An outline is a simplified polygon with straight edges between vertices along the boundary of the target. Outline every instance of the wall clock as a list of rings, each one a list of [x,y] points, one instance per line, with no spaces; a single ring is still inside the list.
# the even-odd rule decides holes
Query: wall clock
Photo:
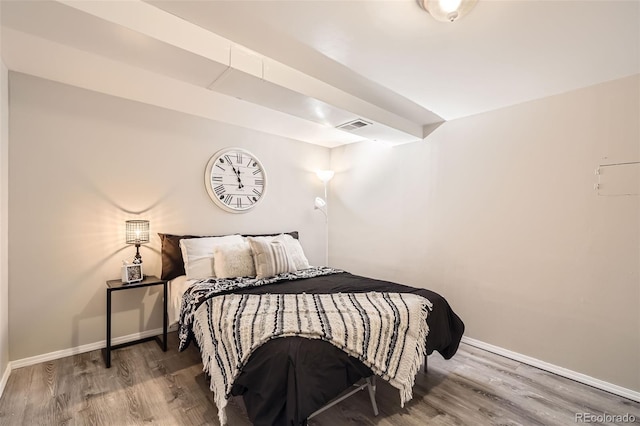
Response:
[[[256,206],[265,196],[267,177],[262,165],[255,155],[241,148],[225,148],[214,154],[208,162],[205,171],[205,186],[209,195],[216,205],[228,212],[237,213],[247,212]]]

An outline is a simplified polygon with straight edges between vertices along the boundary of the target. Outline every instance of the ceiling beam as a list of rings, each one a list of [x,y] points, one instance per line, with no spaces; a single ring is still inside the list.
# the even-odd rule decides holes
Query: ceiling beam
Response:
[[[6,65],[10,70],[20,72],[109,95],[157,106],[280,136],[328,147],[332,147],[363,140],[362,137],[296,117],[258,105],[132,66],[4,27],[2,37],[2,52]]]

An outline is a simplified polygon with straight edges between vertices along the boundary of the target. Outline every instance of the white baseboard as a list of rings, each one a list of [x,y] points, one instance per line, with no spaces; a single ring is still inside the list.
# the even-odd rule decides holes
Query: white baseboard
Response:
[[[10,363],[12,370],[15,369],[61,358],[100,349],[105,348],[106,344],[106,340],[100,341],[75,347],[30,357],[17,360]],[[115,338],[112,339],[112,345],[116,345],[163,334],[160,327],[159,329],[149,330],[144,332],[132,334]],[[174,331],[178,326],[169,327],[169,331]]]
[[[611,393],[640,403],[640,392],[625,388],[563,367],[552,364],[515,352],[464,336],[463,335],[462,342],[467,344],[505,357],[558,375]]]
[[[9,362],[0,380],[0,397],[2,397],[4,390],[12,370],[12,364],[13,363]]]

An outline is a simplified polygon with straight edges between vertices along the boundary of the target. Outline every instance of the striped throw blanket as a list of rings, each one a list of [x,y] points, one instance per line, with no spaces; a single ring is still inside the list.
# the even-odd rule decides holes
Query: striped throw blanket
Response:
[[[400,390],[401,405],[411,399],[416,374],[424,358],[428,326],[426,320],[431,303],[421,296],[410,294],[369,292],[365,293],[310,294],[230,294],[214,297],[205,301],[196,311],[193,331],[202,353],[204,369],[211,377],[211,387],[218,410],[221,424],[226,424],[225,408],[235,379],[254,350],[269,340],[278,337],[296,336],[326,340],[362,362],[378,375]]]
[[[272,277],[264,278],[248,277],[226,278],[211,278],[195,282],[187,290],[182,297],[178,336],[179,336],[179,350],[182,351],[188,346],[193,336],[192,329],[194,317],[197,310],[204,301],[217,295],[224,294],[228,294],[241,289],[256,287],[287,281],[292,281],[329,275],[340,274],[345,271],[329,267],[311,267],[311,268],[300,270],[293,272],[282,273]]]

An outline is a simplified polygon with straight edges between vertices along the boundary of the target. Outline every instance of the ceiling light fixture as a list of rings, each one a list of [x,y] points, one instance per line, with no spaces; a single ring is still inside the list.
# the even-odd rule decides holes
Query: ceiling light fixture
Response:
[[[431,15],[436,20],[444,22],[453,22],[465,15],[474,7],[478,0],[417,0],[419,5]]]

